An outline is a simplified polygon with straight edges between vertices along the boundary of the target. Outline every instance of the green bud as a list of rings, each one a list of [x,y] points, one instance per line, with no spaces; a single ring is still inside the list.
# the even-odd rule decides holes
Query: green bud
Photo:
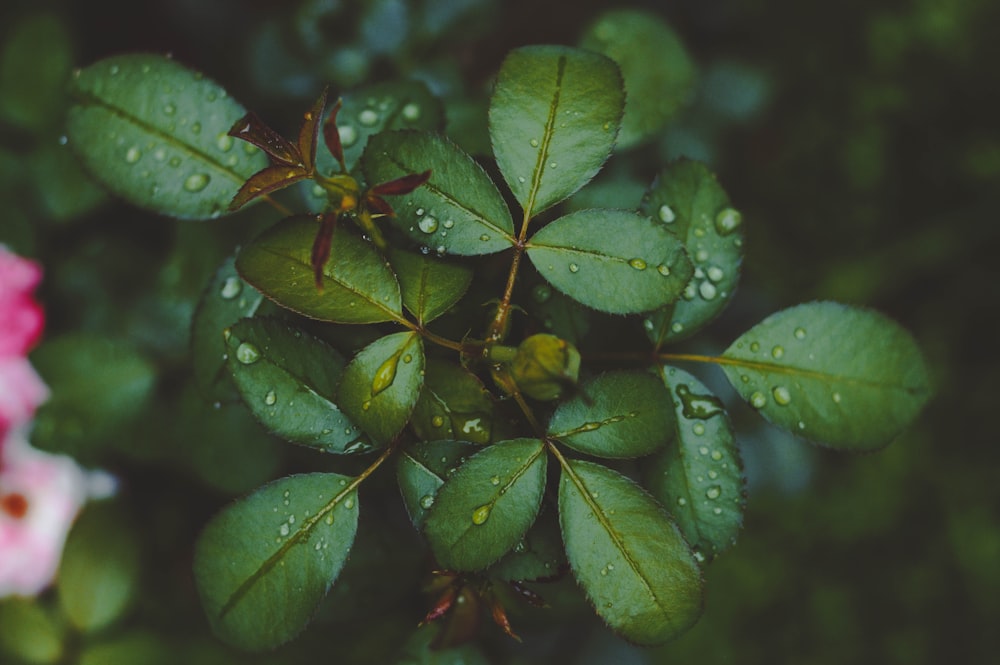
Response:
[[[538,400],[554,400],[561,396],[566,388],[576,383],[580,366],[580,354],[572,344],[551,334],[538,334],[526,338],[520,345],[515,356],[509,366],[511,376],[523,394]]]

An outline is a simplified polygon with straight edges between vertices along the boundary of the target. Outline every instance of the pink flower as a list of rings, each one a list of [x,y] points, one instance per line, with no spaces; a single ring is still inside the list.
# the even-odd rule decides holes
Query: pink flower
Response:
[[[56,575],[67,533],[84,502],[90,497],[109,496],[114,490],[114,479],[101,472],[84,472],[70,457],[46,453],[31,447],[18,428],[9,434],[4,452],[4,464],[0,472],[0,598],[10,595],[36,595],[47,587]]]

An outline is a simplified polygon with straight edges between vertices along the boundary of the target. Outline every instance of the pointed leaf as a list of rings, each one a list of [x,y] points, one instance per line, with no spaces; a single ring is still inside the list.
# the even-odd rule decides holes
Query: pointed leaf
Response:
[[[730,422],[721,402],[695,376],[676,368],[664,368],[664,383],[670,391],[676,416],[674,439],[666,450],[654,457],[644,469],[646,485],[652,493],[670,512],[699,559],[710,559],[733,546],[741,526],[746,500],[739,451]]]
[[[427,513],[433,504],[438,490],[444,483],[447,477],[455,472],[460,465],[480,448],[470,442],[455,440],[441,440],[439,441],[419,441],[401,452],[397,464],[397,479],[406,509],[415,527],[419,529],[423,528]]]
[[[225,213],[231,200],[246,180],[268,164],[263,152],[247,144],[242,144],[228,135],[228,130],[246,111],[216,83],[168,58],[143,53],[109,57],[78,72],[71,87],[75,99],[67,118],[67,132],[70,143],[90,173],[112,191],[137,206],[171,216],[188,219],[209,219]]]
[[[660,380],[648,373],[620,371],[601,375],[580,386],[580,394],[560,404],[549,422],[547,435],[578,451],[604,458],[631,458],[650,454],[666,444],[675,426],[670,397]]]
[[[415,332],[402,332],[380,338],[360,351],[345,369],[338,390],[337,402],[345,414],[364,431],[368,433],[375,444],[385,445],[405,426],[418,399],[423,381],[425,360],[422,339]]]
[[[229,210],[236,211],[257,197],[264,196],[289,186],[297,182],[307,179],[309,175],[302,166],[289,166],[282,164],[278,164],[266,168],[254,174],[243,184],[230,203]]]
[[[889,318],[872,311],[831,302],[814,302],[793,307],[772,315],[739,337],[723,354],[722,368],[737,391],[770,422],[814,441],[847,450],[871,450],[883,447],[911,423],[931,394],[929,371],[922,355],[911,335]]]
[[[311,259],[312,244],[317,230],[316,218],[308,216],[297,216],[282,221],[266,230],[241,251],[236,260],[237,268],[244,279],[280,305],[311,318],[342,323],[372,323],[402,319],[402,302],[395,276],[373,245],[350,234],[348,230],[341,228],[333,234],[329,261],[323,267],[323,292],[316,289]]]
[[[392,249],[389,254],[390,262],[400,284],[404,306],[417,317],[418,322],[423,325],[443,314],[456,303],[466,292],[472,279],[472,271],[465,266],[447,262],[435,257]]]
[[[262,294],[241,279],[235,268],[235,258],[229,257],[220,266],[202,294],[192,320],[191,341],[195,384],[206,398],[213,400],[236,400],[238,396],[231,381],[231,377],[226,367],[226,354],[223,331],[241,318],[252,316],[264,300]]]
[[[294,145],[283,136],[270,127],[255,113],[251,111],[235,122],[228,132],[229,136],[242,140],[263,150],[268,156],[273,165],[294,167],[303,165],[303,159],[298,147]]]
[[[414,240],[438,252],[462,255],[477,255],[493,253],[509,248],[515,242],[510,212],[499,191],[481,166],[448,139],[440,135],[427,132],[399,131],[383,133],[372,137],[362,159],[362,167],[369,182],[383,182],[431,169],[431,177],[424,185],[394,202],[395,224]]]
[[[245,649],[258,650],[272,648],[291,639],[303,629],[341,570],[352,545],[357,527],[358,511],[356,491],[349,485],[350,478],[334,473],[316,473],[286,477],[268,484],[230,505],[210,521],[196,543],[194,570],[199,593],[210,624],[221,639]]]
[[[696,622],[702,610],[702,581],[698,564],[679,531],[659,504],[631,480],[601,465],[583,461],[570,461],[563,471],[559,487],[559,511],[564,543],[572,571],[599,615],[616,632],[631,642],[642,645],[660,644],[682,633]]]
[[[497,443],[476,453],[452,475],[438,491],[425,525],[425,534],[438,562],[448,570],[480,570],[497,561],[520,540],[536,518],[545,486],[546,456],[543,442],[536,439],[515,439]]]
[[[608,58],[593,52],[558,46],[528,46],[511,51],[501,67],[489,110],[489,129],[494,153],[501,172],[527,217],[531,217],[568,197],[589,181],[599,170],[612,150],[625,103],[623,83],[617,65]]]
[[[618,144],[622,148],[634,145],[661,131],[691,94],[696,74],[692,60],[677,35],[656,13],[625,9],[605,12],[586,30],[579,46],[607,55],[620,66],[628,94]]]
[[[424,386],[410,422],[418,436],[424,440],[445,439],[459,439],[485,445],[493,440],[494,406],[491,395],[476,376],[464,368],[440,360],[428,359]]]
[[[714,174],[703,164],[685,159],[674,162],[660,173],[643,199],[640,211],[661,222],[682,240],[694,265],[694,276],[684,289],[681,299],[651,314],[646,323],[646,333],[656,346],[688,337],[713,319],[725,308],[735,291],[739,276],[743,252],[742,213],[730,207],[728,196],[718,183]]]
[[[526,533],[503,558],[489,568],[488,573],[491,578],[517,582],[543,580],[555,578],[565,573],[568,566],[563,548],[556,511],[543,505],[538,517]]]
[[[302,159],[302,163],[306,171],[312,174],[315,168],[315,158],[317,151],[320,126],[323,120],[328,94],[328,88],[324,88],[320,96],[309,111],[304,114],[303,123],[300,129],[297,146]]]
[[[621,210],[584,210],[555,220],[543,228],[529,240],[527,254],[542,276],[559,290],[581,303],[600,311],[619,314],[643,312],[675,302],[694,272],[681,241],[661,224],[638,214]]]
[[[242,319],[230,328],[226,340],[229,370],[244,401],[254,417],[270,431],[289,441],[331,453],[346,454],[367,452],[371,447],[359,429],[349,420],[332,400],[346,361],[334,350],[321,341],[278,319]]]
[[[342,146],[346,166],[349,171],[355,168],[370,137],[386,131],[400,129],[429,130],[442,130],[444,125],[444,111],[441,101],[431,93],[424,83],[410,80],[375,84],[347,92],[343,95],[342,106],[336,118],[338,136]],[[339,165],[328,147],[324,146],[316,154],[317,171],[324,175],[339,171]],[[383,180],[371,180],[369,184],[375,184]]]

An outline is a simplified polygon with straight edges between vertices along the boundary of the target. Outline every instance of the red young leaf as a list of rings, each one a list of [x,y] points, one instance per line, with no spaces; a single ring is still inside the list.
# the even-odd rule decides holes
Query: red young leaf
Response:
[[[241,187],[229,205],[229,211],[236,211],[257,197],[266,195],[309,177],[309,173],[300,165],[289,166],[289,165],[276,164],[267,167],[251,176]]]
[[[377,216],[393,216],[394,212],[392,208],[385,200],[369,191],[365,198],[366,208]]]
[[[337,218],[336,214],[326,214],[319,217],[320,227],[314,240],[311,253],[311,261],[314,272],[315,285],[318,291],[323,291],[323,268],[330,256],[332,237],[336,227]]]
[[[493,619],[496,624],[501,627],[505,634],[521,643],[521,638],[513,632],[510,622],[502,605],[497,599],[492,599],[490,603],[491,613]]]
[[[266,125],[255,113],[249,112],[236,122],[229,131],[229,135],[248,142],[262,149],[271,159],[273,163],[289,166],[302,165],[303,160],[300,151],[286,139]]]
[[[298,150],[302,158],[302,162],[307,172],[313,173],[315,168],[315,157],[320,123],[327,101],[328,89],[325,88],[311,110],[304,114],[304,122],[300,130],[298,141]]]
[[[385,195],[400,195],[410,193],[428,181],[431,176],[431,171],[427,170],[422,173],[416,174],[410,174],[375,186],[370,189],[370,193],[380,196]]]
[[[452,606],[458,594],[458,587],[453,585],[447,588],[439,597],[431,609],[422,621],[421,625],[430,623],[442,617]]]
[[[336,124],[336,118],[342,105],[342,100],[338,99],[331,111],[329,116],[323,126],[323,133],[325,142],[328,149],[335,158],[339,164],[342,172],[346,172],[346,167],[344,159],[343,149],[338,128]]]

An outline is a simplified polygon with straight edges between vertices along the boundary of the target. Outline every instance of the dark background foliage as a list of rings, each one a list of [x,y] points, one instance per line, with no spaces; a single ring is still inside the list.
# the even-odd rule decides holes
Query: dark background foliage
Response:
[[[700,66],[700,81],[693,101],[661,139],[614,158],[610,167],[648,177],[670,157],[683,154],[709,161],[744,216],[748,237],[743,283],[733,306],[692,345],[714,353],[769,312],[812,299],[834,299],[880,309],[911,329],[930,360],[938,393],[914,427],[881,453],[856,457],[815,448],[765,425],[740,404],[732,403],[749,479],[748,513],[738,547],[707,568],[707,612],[691,633],[653,652],[630,648],[600,629],[587,614],[513,616],[525,647],[489,640],[491,662],[930,663],[983,660],[996,651],[995,625],[1000,617],[1000,496],[994,476],[1000,460],[985,414],[997,404],[994,309],[998,303],[997,212],[1000,208],[1000,133],[997,122],[1000,5],[990,0],[887,0],[805,3],[792,0],[688,1],[635,3],[660,14],[677,30]],[[60,120],[9,112],[9,97],[0,121],[0,240],[44,262],[49,339],[84,331],[120,341],[155,367],[155,389],[135,418],[107,424],[98,443],[68,431],[56,415],[40,414],[38,441],[108,467],[122,478],[122,502],[142,553],[142,583],[134,607],[108,639],[134,639],[205,662],[305,662],[310,655],[340,653],[335,662],[362,662],[410,632],[424,600],[392,597],[392,588],[354,590],[349,616],[321,615],[322,627],[275,654],[245,661],[216,645],[205,628],[190,579],[190,547],[199,527],[224,502],[285,470],[316,468],[315,456],[278,445],[229,406],[203,408],[188,387],[187,325],[199,292],[220,260],[271,218],[265,210],[206,224],[175,223],[103,198],[74,172],[59,144]],[[263,1],[5,2],[0,12],[0,39],[7,49],[29,18],[43,14],[62,30],[66,40],[36,43],[17,57],[80,66],[122,51],[166,52],[223,83],[239,99],[286,131],[327,79],[337,88],[399,76],[420,76],[454,104],[450,128],[475,138],[491,76],[507,50],[526,43],[575,43],[585,26],[614,3],[512,1],[275,3]],[[399,528],[405,542],[376,543],[366,563],[398,572],[413,562],[394,558],[411,534]],[[398,506],[385,506],[385,524],[399,519]],[[634,205],[636,192],[623,188],[623,205]]]

